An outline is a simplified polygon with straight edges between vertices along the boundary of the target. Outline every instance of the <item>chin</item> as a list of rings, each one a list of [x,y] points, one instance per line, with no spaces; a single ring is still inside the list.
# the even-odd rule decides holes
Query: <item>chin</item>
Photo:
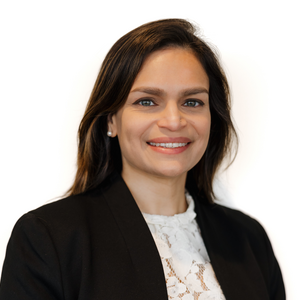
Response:
[[[156,174],[161,177],[170,178],[174,178],[182,176],[182,175],[187,173],[187,170],[185,169],[170,167],[171,168],[160,169],[162,170],[156,170],[155,174]]]

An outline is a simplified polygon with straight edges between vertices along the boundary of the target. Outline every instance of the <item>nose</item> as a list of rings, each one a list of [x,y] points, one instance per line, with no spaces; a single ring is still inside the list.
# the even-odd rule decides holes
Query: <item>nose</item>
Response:
[[[160,128],[165,128],[171,131],[177,131],[181,129],[186,126],[187,122],[179,108],[178,109],[177,103],[171,103],[169,102],[163,110],[160,115],[157,124]]]

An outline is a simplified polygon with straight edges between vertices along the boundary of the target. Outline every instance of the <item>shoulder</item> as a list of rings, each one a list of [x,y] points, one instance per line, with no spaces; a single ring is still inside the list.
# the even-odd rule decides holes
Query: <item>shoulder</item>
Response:
[[[72,195],[50,203],[44,205],[36,209],[30,211],[21,218],[22,220],[34,217],[38,218],[46,222],[50,223],[59,221],[62,225],[65,222],[69,223],[74,220],[78,223],[82,221],[90,220],[91,217],[95,217],[100,218],[100,222],[106,215],[110,215],[112,198],[115,198],[117,202],[121,199],[126,201],[130,197],[126,193],[127,187],[122,181],[120,175],[113,173],[107,180],[96,187],[87,191],[76,195]],[[110,193],[110,191],[114,191],[114,193]]]
[[[267,255],[272,249],[269,239],[263,226],[255,219],[239,210],[223,206],[219,204],[212,204],[208,205],[198,205],[197,213],[198,222],[202,231],[203,228],[203,234],[216,237],[225,244],[249,246],[257,254],[260,252]]]
[[[36,209],[30,211],[23,215],[19,220],[19,222],[23,222],[27,220],[34,219],[39,219],[42,223],[49,224],[53,224],[54,225],[57,221],[61,225],[65,223],[69,223],[73,221],[79,223],[90,216],[90,213],[97,208],[98,213],[104,210],[106,206],[105,200],[102,196],[100,187],[97,191],[93,191],[81,194],[69,196],[65,198],[46,204]]]
[[[135,202],[120,175],[116,174],[112,174],[106,182],[91,190],[77,195],[73,195],[42,206],[23,215],[18,221],[15,227],[24,229],[30,225],[32,229],[26,230],[30,234],[35,229],[41,230],[39,227],[44,227],[57,243],[64,245],[66,241],[73,242],[74,238],[83,242],[88,242],[87,237],[99,238],[100,237],[106,238],[108,235],[121,236],[124,223],[133,222],[137,220],[141,223],[143,219]]]
[[[213,204],[211,208],[210,208],[213,214],[217,215],[218,218],[220,218],[220,221],[227,224],[227,226],[233,227],[244,232],[246,232],[250,234],[255,234],[264,232],[264,230],[260,223],[254,218],[243,212],[239,210],[220,205],[221,204]]]
[[[71,195],[49,203],[43,205],[29,212],[38,215],[57,214],[64,212],[69,214],[72,213],[76,214],[76,213],[84,211],[95,204],[99,205],[103,204],[102,193],[102,187],[100,186],[95,189],[75,195]]]
[[[85,193],[70,196],[42,206],[26,213],[18,220],[14,227],[12,237],[21,235],[36,239],[44,239],[47,235],[56,245],[71,246],[75,239],[79,242],[84,243],[88,243],[87,236],[100,236],[111,230],[117,230],[113,214],[108,204],[108,200],[104,196],[102,186]]]
[[[76,267],[76,270],[80,270],[80,257],[87,257],[92,249],[96,251],[99,255],[106,256],[112,252],[112,248],[111,243],[118,243],[122,246],[123,238],[122,231],[115,216],[117,214],[111,208],[110,202],[111,198],[107,197],[105,188],[101,185],[95,189],[88,192],[68,197],[42,206],[26,213],[18,220],[13,229],[9,244],[9,253],[14,253],[19,249],[25,249],[26,252],[39,253],[39,257],[43,255],[52,258],[58,257],[63,264],[67,262]]]
[[[242,239],[246,239],[255,251],[256,248],[256,252],[265,251],[268,253],[273,252],[269,239],[266,232],[264,228],[259,221],[245,213],[239,210],[226,207],[217,204],[215,210],[219,210],[223,214],[224,222],[226,221],[231,230]]]
[[[259,222],[255,219],[247,214],[237,209],[227,207],[220,204],[215,203],[213,204],[201,204],[196,205],[197,213],[209,221],[213,222],[217,225],[223,226],[226,228],[231,229],[235,228],[236,231],[248,232],[248,234],[262,232],[263,228]]]

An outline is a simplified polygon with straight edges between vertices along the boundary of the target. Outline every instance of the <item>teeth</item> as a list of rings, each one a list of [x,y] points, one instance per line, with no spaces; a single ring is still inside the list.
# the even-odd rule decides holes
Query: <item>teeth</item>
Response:
[[[174,148],[183,147],[187,145],[189,143],[154,143],[150,142],[149,144],[153,146],[167,148]]]

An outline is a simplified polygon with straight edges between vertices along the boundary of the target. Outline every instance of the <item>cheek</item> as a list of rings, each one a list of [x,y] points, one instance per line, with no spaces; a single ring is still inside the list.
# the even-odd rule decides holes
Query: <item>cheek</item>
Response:
[[[210,133],[211,123],[211,119],[210,118],[205,122],[204,126],[204,130],[208,137],[209,137]]]
[[[130,115],[123,114],[121,122],[118,122],[117,131],[118,129],[118,136],[120,144],[121,147],[128,148],[133,148],[132,151],[134,151],[136,147],[143,144],[146,140],[147,130],[149,128],[148,124],[147,119],[141,117]],[[122,151],[126,149],[121,149]]]
[[[210,134],[211,120],[210,115],[206,115],[208,116],[202,116],[201,118],[194,122],[194,126],[199,136],[203,138],[207,137],[208,138]]]

